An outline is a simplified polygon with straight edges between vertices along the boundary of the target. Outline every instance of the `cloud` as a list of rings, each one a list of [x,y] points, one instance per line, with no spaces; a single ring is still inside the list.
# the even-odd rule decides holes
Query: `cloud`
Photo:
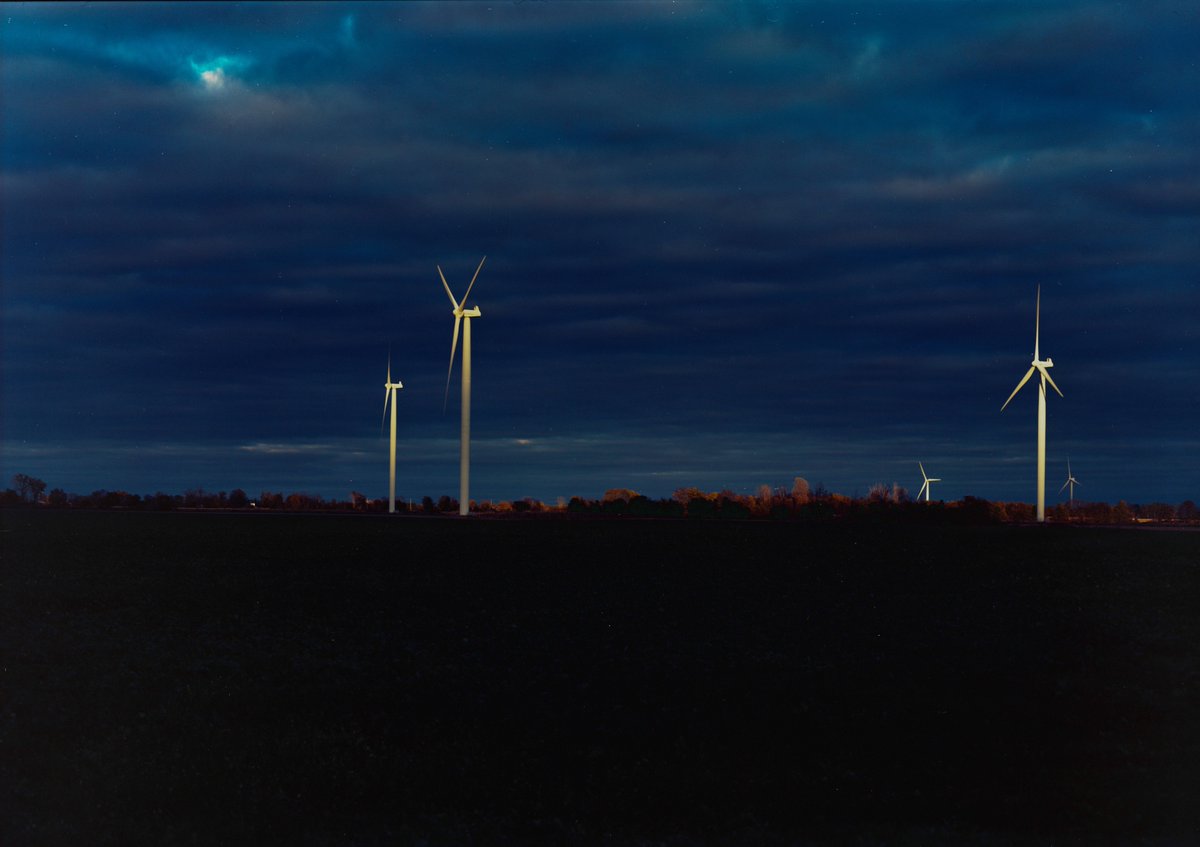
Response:
[[[6,10],[3,272],[5,431],[13,441],[70,444],[82,427],[112,440],[110,470],[137,458],[119,444],[156,442],[162,432],[260,466],[280,486],[309,472],[339,492],[343,482],[315,447],[373,435],[387,346],[404,381],[403,421],[437,460],[454,462],[455,411],[440,415],[451,327],[435,264],[460,281],[488,254],[477,290],[475,428],[509,462],[496,475],[531,493],[560,470],[529,455],[567,455],[547,433],[612,433],[635,462],[569,464],[581,491],[602,473],[727,474],[740,480],[771,462],[716,446],[722,437],[782,441],[798,433],[809,454],[855,464],[854,445],[919,435],[953,458],[975,442],[1017,455],[1028,420],[997,415],[1027,359],[1033,286],[1043,284],[1046,340],[1068,399],[1053,406],[1055,445],[1129,436],[1175,446],[1196,414],[1195,397],[1179,388],[1197,364],[1190,333],[1196,260],[1195,98],[1184,73],[1196,27],[1166,5],[1055,4],[986,15],[952,4],[915,2],[851,8],[843,4],[419,4],[93,7],[13,6]],[[653,460],[670,425],[700,458],[667,466]],[[821,472],[829,485],[841,478],[831,459]],[[721,458],[708,473],[701,466],[708,449]]]
[[[211,90],[223,88],[225,84],[225,75],[224,68],[218,67],[217,68],[201,71],[199,75],[205,86]]]
[[[294,443],[260,443],[242,445],[237,448],[242,452],[270,455],[297,455],[317,453],[329,454],[334,450],[331,444]]]

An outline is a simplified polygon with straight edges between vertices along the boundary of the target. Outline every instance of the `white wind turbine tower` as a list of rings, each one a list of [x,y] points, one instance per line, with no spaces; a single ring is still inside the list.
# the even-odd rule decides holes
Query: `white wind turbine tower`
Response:
[[[1069,457],[1068,458],[1068,475],[1067,480],[1060,490],[1059,494],[1069,486],[1070,486],[1069,500],[1073,506],[1073,495],[1075,485],[1081,485],[1077,479],[1073,477],[1070,466]]]
[[[1035,347],[1031,366],[1002,407],[1002,411],[1036,371],[1040,372],[1040,379],[1038,401],[1037,466],[1037,522],[1044,522],[1045,442],[1046,418],[1046,386],[1047,382],[1062,397],[1062,393],[1047,372],[1053,365],[1052,359],[1041,360],[1039,352],[1040,312],[1040,286],[1039,284],[1035,320]]]
[[[404,387],[398,380],[393,383],[390,373],[390,352],[389,350],[387,374],[385,385],[385,403],[383,412],[385,420],[388,411],[389,399],[391,407],[389,468],[389,513],[395,513],[395,483],[397,418],[396,405],[396,391]],[[381,431],[383,424],[383,420],[381,420]]]
[[[444,402],[445,410],[461,324],[463,332],[463,358],[461,386],[460,478],[459,514],[465,517],[469,512],[470,418],[471,346],[471,319],[482,316],[479,308],[466,309],[467,298],[486,259],[484,255],[461,301],[456,301],[440,267],[436,268],[452,305],[455,320]]]
[[[938,482],[943,481],[939,478],[928,478],[921,462],[918,462],[924,481],[922,487],[917,496],[918,501],[920,500],[922,492],[925,496],[925,501],[930,502],[931,486],[931,482]]]

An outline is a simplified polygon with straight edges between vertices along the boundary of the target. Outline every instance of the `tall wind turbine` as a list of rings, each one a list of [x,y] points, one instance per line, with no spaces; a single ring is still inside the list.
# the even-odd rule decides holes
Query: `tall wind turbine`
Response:
[[[1068,458],[1068,475],[1067,480],[1060,490],[1059,494],[1069,486],[1070,486],[1070,492],[1069,496],[1070,504],[1073,505],[1073,500],[1074,486],[1082,484],[1073,476],[1070,466],[1069,457]]]
[[[1041,360],[1039,350],[1040,316],[1040,284],[1037,290],[1037,303],[1035,317],[1035,347],[1031,366],[1002,407],[1001,412],[1037,370],[1040,374],[1038,405],[1037,461],[1037,522],[1044,522],[1045,442],[1046,416],[1046,386],[1047,382],[1062,397],[1062,393],[1047,372],[1053,365],[1052,359]]]
[[[389,399],[391,407],[389,468],[389,513],[395,513],[395,482],[397,418],[396,405],[396,391],[404,387],[398,380],[393,383],[390,373],[390,350],[389,350],[387,374],[385,385],[385,403],[383,412],[385,420],[388,411]],[[381,420],[381,431],[383,424],[383,420]]]
[[[482,316],[478,307],[466,310],[466,303],[478,275],[486,259],[484,255],[461,301],[455,299],[440,267],[436,268],[453,307],[454,325],[452,344],[444,401],[444,410],[448,394],[461,324],[463,333],[463,358],[461,384],[460,476],[459,514],[465,517],[469,512],[470,417],[471,345],[471,319]]]
[[[929,503],[931,491],[931,482],[940,482],[941,478],[928,478],[923,468],[923,465],[919,461],[919,465],[924,481],[921,489],[918,493],[917,499],[920,500],[922,492],[925,496],[925,501]]]

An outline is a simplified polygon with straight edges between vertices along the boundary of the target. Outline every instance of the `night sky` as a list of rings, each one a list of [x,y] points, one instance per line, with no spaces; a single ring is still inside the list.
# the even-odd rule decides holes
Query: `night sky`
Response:
[[[805,479],[860,497],[877,481],[920,488],[919,459],[939,483],[934,497],[1034,501],[1036,391],[1032,381],[1002,414],[1000,407],[1031,363],[1036,289],[1042,285],[1041,351],[1066,399],[1049,396],[1047,502],[1056,504],[1069,456],[1081,499],[1140,502],[1200,499],[1200,66],[1200,13],[1194,2],[838,2],[822,3],[95,4],[3,5],[3,482],[24,471],[68,491],[298,490],[346,500],[351,490],[385,498],[387,440],[380,427],[388,352],[400,381],[398,497],[457,495],[458,366],[447,411],[442,408],[453,320],[436,265],[460,294],[483,254],[489,257],[475,287],[472,497],[480,499],[595,497],[618,485],[658,498],[686,485],[746,492]]]

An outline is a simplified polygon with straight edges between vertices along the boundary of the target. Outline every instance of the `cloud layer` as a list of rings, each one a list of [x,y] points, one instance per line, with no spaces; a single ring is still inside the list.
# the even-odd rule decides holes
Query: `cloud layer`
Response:
[[[457,404],[441,415],[452,321],[435,265],[460,293],[482,254],[490,256],[475,291],[475,478],[480,498],[593,494],[621,484],[661,496],[681,484],[751,488],[801,474],[847,493],[914,475],[917,458],[944,481],[939,494],[1032,499],[1034,393],[998,410],[1029,364],[1036,285],[1042,285],[1042,347],[1067,398],[1050,400],[1050,478],[1064,477],[1067,454],[1090,499],[1177,500],[1198,495],[1196,369],[1200,103],[1194,57],[1200,24],[1184,3],[945,4],[931,1],[869,4],[242,4],[9,6],[4,13],[3,473],[30,472],[71,490],[263,487],[382,494],[387,471],[376,423],[389,344],[402,391],[402,426],[412,494],[454,493]]]

